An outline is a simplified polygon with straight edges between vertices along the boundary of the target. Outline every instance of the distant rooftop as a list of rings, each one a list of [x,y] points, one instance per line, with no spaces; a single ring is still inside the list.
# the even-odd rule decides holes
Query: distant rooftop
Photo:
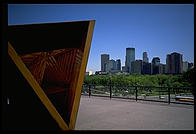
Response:
[[[134,49],[136,48],[129,47],[127,48],[125,49]]]

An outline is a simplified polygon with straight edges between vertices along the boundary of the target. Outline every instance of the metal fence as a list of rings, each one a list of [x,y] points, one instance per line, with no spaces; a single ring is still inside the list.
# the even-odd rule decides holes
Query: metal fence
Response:
[[[104,85],[100,85],[84,84],[82,90],[82,94],[84,95],[93,96],[108,97],[113,98],[132,99],[138,101],[138,100],[149,101],[154,101],[168,103],[172,103],[187,104],[194,105],[194,92],[193,88],[189,87],[160,87],[140,86],[124,86]]]

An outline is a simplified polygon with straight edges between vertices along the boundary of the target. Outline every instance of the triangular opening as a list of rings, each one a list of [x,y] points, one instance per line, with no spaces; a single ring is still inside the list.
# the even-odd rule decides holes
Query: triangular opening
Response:
[[[13,46],[17,54],[25,65],[27,69],[24,69],[30,71],[34,79],[35,84],[38,88],[43,90],[46,95],[49,99],[55,107],[53,110],[56,108],[57,111],[70,129],[73,129],[75,125],[76,115],[78,108],[78,103],[80,95],[80,86],[82,86],[82,82],[86,65],[87,63],[88,56],[94,23],[90,23],[92,21],[81,21],[77,22],[53,23],[22,25],[8,26],[9,32],[9,41]],[[58,115],[58,120],[52,113],[54,119],[59,123],[63,123],[60,121],[58,122],[59,117]],[[77,91],[77,100],[74,101],[75,97]],[[37,94],[43,102],[41,95]],[[91,24],[90,32],[89,31],[90,24]]]
[[[76,48],[67,48],[69,49],[65,49],[53,50],[49,52],[40,52],[29,54],[20,55],[20,57],[32,74],[44,91],[45,93],[51,101],[67,124],[69,124],[70,120],[71,108],[73,104],[71,96],[74,96],[75,85],[74,84],[77,80],[83,54],[83,53],[80,49]]]

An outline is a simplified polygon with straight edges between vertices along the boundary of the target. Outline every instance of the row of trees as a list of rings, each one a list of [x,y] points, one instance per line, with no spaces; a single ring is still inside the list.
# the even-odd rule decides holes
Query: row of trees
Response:
[[[110,84],[111,81],[112,85],[119,86],[160,86],[179,87],[193,87],[194,85],[194,68],[192,68],[188,70],[188,71],[178,75],[167,75],[163,74],[151,75],[142,75],[138,74],[128,75],[97,75],[85,76],[84,83],[85,84],[91,84],[102,85],[106,85]]]

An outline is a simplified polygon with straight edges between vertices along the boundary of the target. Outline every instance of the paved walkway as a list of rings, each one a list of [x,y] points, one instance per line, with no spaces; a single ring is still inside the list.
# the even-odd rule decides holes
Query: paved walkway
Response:
[[[77,120],[75,129],[78,130],[194,130],[194,105],[171,104],[155,102],[150,102],[129,100],[120,99],[112,98],[112,99],[104,97],[96,97],[92,96],[90,97],[81,95],[81,97]]]

